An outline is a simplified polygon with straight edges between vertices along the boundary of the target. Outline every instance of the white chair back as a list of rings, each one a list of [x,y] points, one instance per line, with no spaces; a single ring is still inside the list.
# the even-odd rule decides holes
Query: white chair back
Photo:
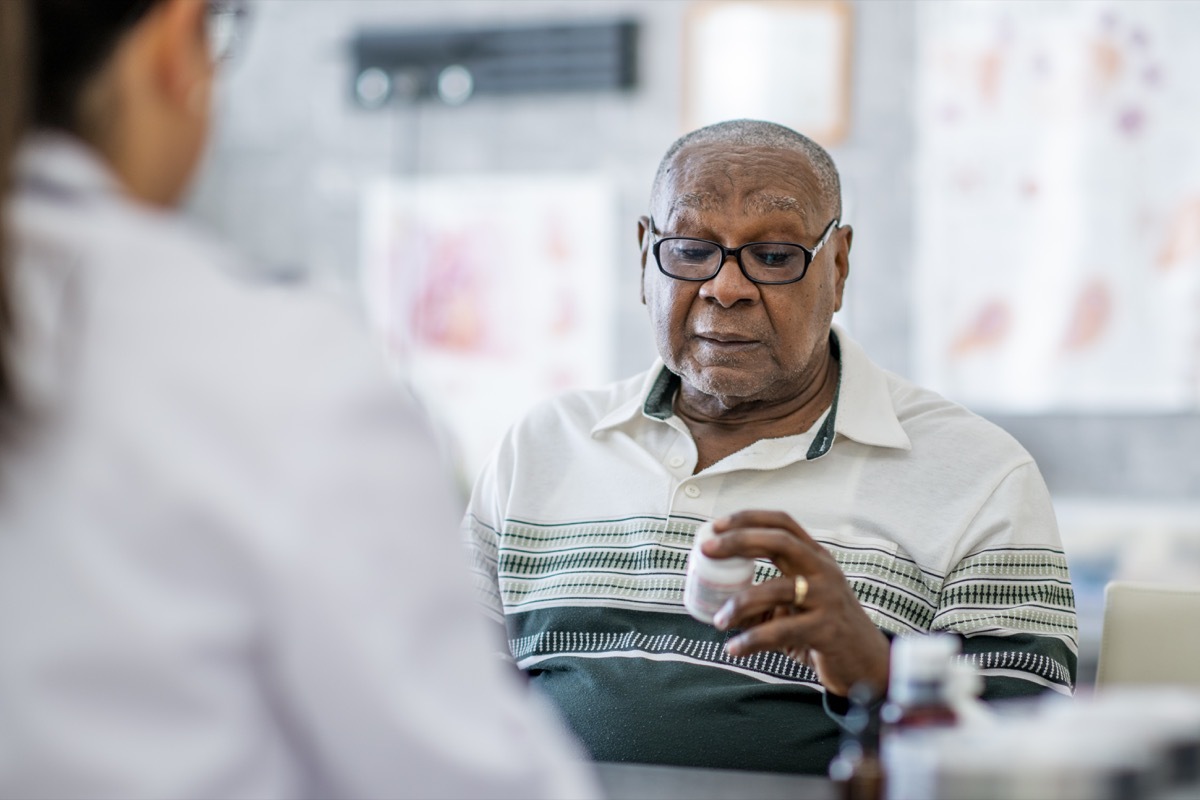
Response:
[[[1200,586],[1172,586],[1120,581],[1115,581],[1106,586],[1103,628],[1096,686],[1101,688],[1118,684],[1200,686]]]

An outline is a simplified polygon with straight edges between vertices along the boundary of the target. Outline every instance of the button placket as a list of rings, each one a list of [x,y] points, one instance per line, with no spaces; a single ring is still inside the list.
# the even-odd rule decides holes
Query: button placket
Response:
[[[669,513],[693,517],[707,518],[715,515],[718,502],[722,495],[721,489],[722,479],[709,476],[689,476],[674,484],[668,501]]]

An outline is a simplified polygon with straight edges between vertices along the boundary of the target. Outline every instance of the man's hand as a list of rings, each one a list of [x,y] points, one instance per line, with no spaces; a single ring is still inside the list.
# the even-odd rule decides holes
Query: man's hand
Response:
[[[848,696],[851,687],[860,682],[869,683],[879,697],[886,693],[890,655],[888,640],[867,615],[834,558],[786,513],[756,510],[739,512],[714,522],[715,537],[703,545],[703,553],[714,558],[734,557],[770,559],[783,576],[753,586],[732,597],[715,616],[713,625],[722,630],[740,627],[744,631],[725,646],[730,655],[743,656],[762,651],[780,650],[814,667],[822,684],[835,695]],[[795,605],[797,575],[808,581],[808,590],[800,606]]]

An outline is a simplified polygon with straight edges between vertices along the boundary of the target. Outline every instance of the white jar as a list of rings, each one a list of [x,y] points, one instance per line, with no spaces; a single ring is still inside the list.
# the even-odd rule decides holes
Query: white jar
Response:
[[[700,547],[706,541],[716,536],[710,521],[696,529],[694,543],[688,560],[684,590],[684,606],[693,618],[711,625],[715,614],[731,596],[751,585],[754,577],[754,562],[750,559],[738,557],[720,559],[710,558],[701,552]]]

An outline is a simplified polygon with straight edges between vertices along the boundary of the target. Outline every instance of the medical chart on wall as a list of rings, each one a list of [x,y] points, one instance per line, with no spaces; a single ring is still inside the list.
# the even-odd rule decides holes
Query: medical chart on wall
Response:
[[[1179,411],[1200,408],[1200,46],[1200,3],[981,2],[916,4],[918,16],[915,321],[918,379],[968,406],[982,410],[1036,413],[1058,411]]]
[[[600,384],[612,378],[614,237],[617,199],[613,187],[603,178],[588,176],[511,177],[474,175],[468,176],[384,180],[367,189],[363,211],[362,274],[368,312],[393,361],[455,440],[461,475],[470,482],[507,429],[534,403],[563,390]]]

